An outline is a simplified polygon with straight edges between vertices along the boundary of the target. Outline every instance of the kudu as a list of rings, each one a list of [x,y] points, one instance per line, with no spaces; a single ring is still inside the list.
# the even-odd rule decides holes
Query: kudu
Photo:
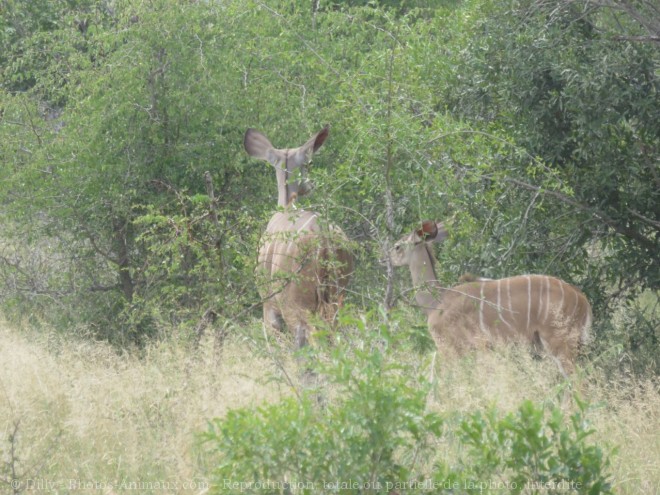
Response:
[[[288,149],[275,149],[265,135],[253,129],[248,129],[244,138],[244,147],[249,155],[269,162],[275,169],[278,187],[278,205],[283,208],[272,216],[261,239],[257,265],[258,289],[263,302],[264,324],[281,331],[285,324],[295,336],[298,349],[306,344],[310,333],[309,316],[315,313],[330,322],[334,319],[353,270],[353,258],[347,246],[348,240],[340,228],[323,222],[315,212],[295,208],[293,202],[297,197],[308,193],[312,187],[306,179],[306,169],[314,153],[322,146],[330,131],[325,127],[300,147]]]
[[[574,371],[574,364],[580,346],[587,341],[592,320],[592,310],[587,298],[579,289],[557,278],[545,275],[524,275],[498,279],[477,279],[449,288],[443,288],[437,280],[432,243],[445,241],[447,233],[442,224],[431,221],[424,221],[421,228],[399,240],[390,251],[389,255],[394,266],[409,266],[414,286],[418,291],[416,295],[417,304],[426,312],[429,330],[439,350],[448,345],[458,351],[486,346],[499,342],[521,342],[535,347],[539,346],[555,360],[561,373],[566,376]]]

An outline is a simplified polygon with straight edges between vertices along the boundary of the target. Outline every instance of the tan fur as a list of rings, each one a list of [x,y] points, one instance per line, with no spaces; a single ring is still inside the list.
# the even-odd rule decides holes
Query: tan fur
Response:
[[[327,137],[328,131],[327,126],[300,148],[275,150],[264,135],[251,129],[247,131],[244,142],[246,151],[253,156],[267,160],[275,166],[278,179],[278,203],[286,208],[272,216],[262,237],[257,269],[257,281],[259,293],[263,300],[264,324],[282,331],[284,324],[295,334],[297,346],[302,347],[309,339],[310,330],[309,319],[313,313],[330,322],[334,320],[353,270],[353,258],[348,247],[348,240],[340,228],[320,222],[317,213],[294,208],[294,202],[303,191],[307,192],[311,188],[288,180],[293,173],[307,162]]]
[[[493,280],[488,278],[482,277],[480,277],[469,272],[466,272],[459,277],[458,281],[461,283],[474,282],[476,281]]]
[[[426,313],[429,330],[439,349],[449,346],[459,350],[489,346],[495,343],[521,342],[531,346],[540,345],[557,363],[563,374],[571,374],[574,370],[574,365],[580,345],[586,342],[592,319],[592,311],[589,302],[579,289],[557,278],[545,275],[523,275],[496,280],[482,279],[472,281],[450,288],[443,288],[437,280],[433,269],[435,262],[430,243],[440,241],[447,236],[442,225],[424,221],[423,228],[401,239],[389,253],[394,266],[409,266],[415,286],[422,289],[417,294],[418,303]]]

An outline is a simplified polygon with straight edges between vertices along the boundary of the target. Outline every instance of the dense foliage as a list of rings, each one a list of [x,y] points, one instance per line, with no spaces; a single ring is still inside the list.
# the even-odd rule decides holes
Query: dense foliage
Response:
[[[660,51],[650,19],[658,14],[644,2],[621,4],[630,8],[615,10],[604,4],[576,1],[353,2],[215,1],[9,1],[0,2],[0,203],[3,231],[0,253],[1,298],[6,312],[48,319],[65,329],[77,327],[119,344],[136,343],[161,332],[191,332],[208,312],[233,319],[257,313],[258,299],[252,278],[257,242],[266,220],[275,207],[275,181],[271,170],[247,157],[241,146],[246,127],[259,127],[279,146],[297,146],[326,122],[332,125],[330,139],[315,162],[316,192],[306,202],[343,227],[356,244],[358,267],[350,298],[365,308],[384,300],[387,281],[377,262],[382,244],[423,218],[445,219],[453,235],[441,255],[441,277],[450,284],[466,269],[492,277],[533,271],[552,274],[583,286],[595,305],[603,350],[616,343],[625,351],[658,348],[658,313],[653,307],[660,284],[659,243]],[[610,323],[613,312],[624,302],[635,316],[629,332],[617,333]],[[650,289],[651,310],[638,307],[635,297]],[[639,367],[658,367],[656,353],[650,351]]]
[[[556,275],[583,288],[594,305],[595,341],[585,365],[660,374],[660,197],[660,12],[650,0],[508,0],[500,3],[483,0],[66,0],[0,0],[0,306],[5,316],[112,343],[117,348],[151,348],[161,338],[196,344],[207,327],[220,334],[234,327],[247,342],[261,311],[253,275],[260,235],[277,202],[274,171],[243,152],[243,135],[248,126],[263,130],[277,147],[296,147],[327,123],[331,136],[313,162],[314,193],[298,202],[344,228],[357,257],[355,273],[334,347],[312,346],[295,357],[318,381],[318,389],[304,391],[287,375],[293,397],[256,409],[238,409],[212,422],[206,435],[216,492],[265,492],[257,481],[279,481],[272,493],[406,491],[419,480],[414,492],[611,493],[612,483],[604,450],[592,444],[583,404],[569,417],[554,407],[525,402],[508,415],[497,410],[443,415],[429,410],[430,385],[421,374],[420,355],[433,346],[424,326],[386,312],[412,294],[378,262],[387,243],[424,219],[444,220],[451,234],[439,254],[438,276],[449,285],[467,270],[490,278],[532,272]],[[9,429],[0,482],[7,484],[29,475],[17,450],[19,420]],[[159,410],[141,397],[135,400],[160,432],[166,436]],[[445,463],[432,453],[445,448],[456,449],[455,461]],[[116,425],[132,414],[121,404]],[[402,364],[396,355],[411,354],[414,365]],[[177,390],[184,398],[190,372]],[[175,393],[168,383],[163,401]],[[116,462],[131,467],[122,453]],[[66,379],[67,394],[77,394]],[[352,481],[357,487],[332,485]]]
[[[310,356],[321,388],[314,394],[306,394],[256,409],[237,409],[210,424],[204,439],[216,464],[211,493],[311,494],[316,493],[432,493],[465,494],[474,493],[613,493],[608,469],[609,461],[602,448],[590,442],[591,429],[582,406],[568,419],[558,407],[543,408],[525,400],[514,413],[503,414],[494,407],[470,415],[445,417],[427,410],[427,395],[430,385],[415,367],[398,362],[396,350],[402,343],[401,332],[394,332],[396,321],[350,318],[345,317],[342,322],[348,336],[330,352],[330,358],[325,360],[319,355]],[[435,461],[437,449],[455,451],[452,462]],[[318,405],[317,396],[329,397],[329,405]]]

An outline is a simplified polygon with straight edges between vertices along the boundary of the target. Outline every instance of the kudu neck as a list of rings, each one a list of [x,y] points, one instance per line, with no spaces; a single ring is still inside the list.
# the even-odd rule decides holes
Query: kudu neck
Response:
[[[281,207],[287,207],[291,201],[291,194],[297,194],[297,185],[289,182],[290,177],[289,162],[289,150],[284,150],[284,156],[281,162],[280,162],[275,166],[278,189],[278,205]]]
[[[417,288],[416,301],[419,306],[427,315],[439,306],[440,300],[439,285],[435,271],[435,260],[431,251],[431,246],[423,242],[414,247],[409,266],[413,283],[413,287]]]
[[[281,207],[285,207],[289,204],[290,191],[290,187],[287,181],[287,173],[285,168],[276,168],[276,174],[278,185],[278,205]],[[287,164],[282,164],[285,166]]]

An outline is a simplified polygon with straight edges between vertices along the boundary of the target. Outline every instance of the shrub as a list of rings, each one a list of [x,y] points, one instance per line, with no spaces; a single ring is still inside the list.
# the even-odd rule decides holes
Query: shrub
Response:
[[[458,432],[458,440],[467,447],[467,457],[463,460],[465,471],[471,472],[471,478],[464,479],[464,486],[478,489],[485,487],[494,492],[503,490],[509,493],[575,493],[602,494],[613,493],[605,471],[609,463],[599,446],[586,443],[587,437],[593,433],[583,415],[584,404],[578,402],[579,411],[571,415],[567,425],[563,414],[558,407],[552,407],[547,411],[528,400],[521,404],[515,414],[508,414],[501,418],[494,408],[485,413],[476,412],[461,421]]]
[[[217,457],[212,493],[390,493],[394,491],[422,493],[579,493],[612,493],[606,472],[609,463],[600,448],[586,441],[592,431],[584,419],[584,405],[566,421],[559,407],[543,408],[525,400],[515,413],[503,416],[494,408],[449,421],[425,409],[430,385],[412,365],[402,364],[395,359],[401,352],[394,352],[405,332],[392,333],[393,324],[384,317],[377,325],[343,315],[342,324],[350,327],[332,350],[307,350],[306,361],[312,364],[318,379],[327,384],[319,390],[304,392],[275,404],[252,409],[240,409],[212,421],[204,437]],[[449,463],[433,453],[440,445],[460,452],[454,462]],[[323,393],[323,406],[316,398]]]
[[[308,393],[254,410],[243,409],[230,412],[226,418],[213,420],[206,438],[220,454],[220,461],[215,473],[215,493],[315,493],[324,492],[361,493],[365,490],[383,491],[400,479],[408,479],[415,474],[420,454],[430,448],[429,439],[440,434],[442,422],[436,414],[425,412],[427,387],[412,386],[407,366],[397,364],[390,359],[389,346],[394,342],[386,324],[382,324],[377,333],[362,333],[366,328],[364,320],[350,319],[361,335],[350,345],[340,345],[330,352],[330,359],[315,368],[320,378],[329,382],[323,390],[333,397],[327,406],[321,407],[316,399],[318,393]],[[311,350],[307,362],[321,362]]]

